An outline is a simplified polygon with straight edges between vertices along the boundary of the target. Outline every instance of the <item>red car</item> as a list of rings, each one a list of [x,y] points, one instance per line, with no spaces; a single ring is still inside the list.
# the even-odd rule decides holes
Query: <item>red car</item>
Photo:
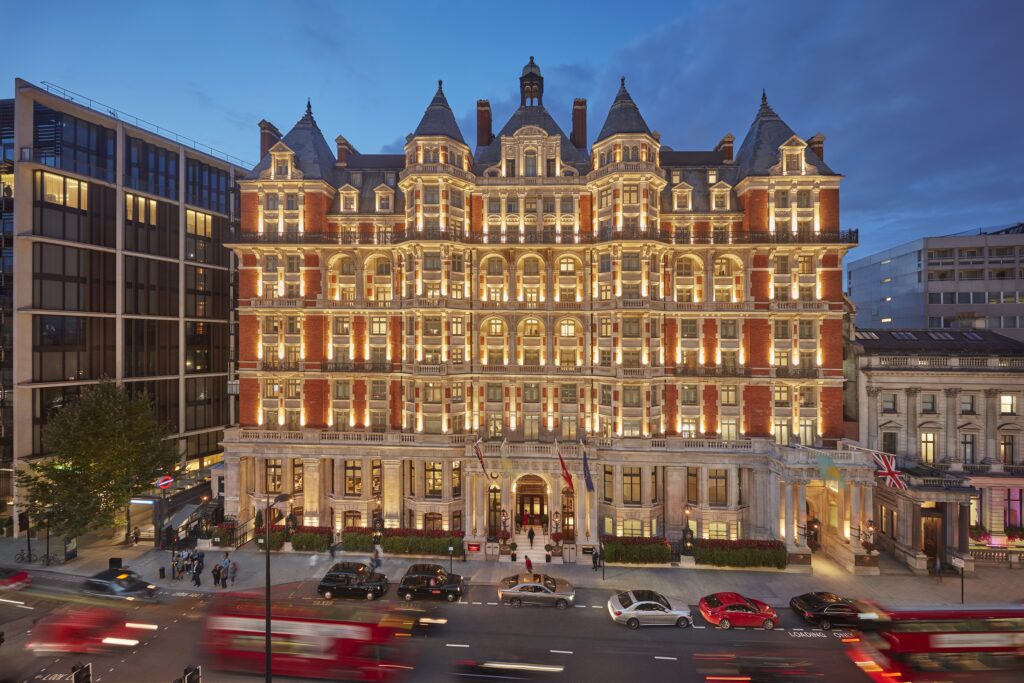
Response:
[[[698,607],[704,619],[709,623],[724,629],[728,629],[732,627],[760,627],[770,631],[778,625],[779,620],[774,609],[765,603],[745,597],[737,593],[729,592],[724,592],[706,596],[700,600]]]
[[[26,571],[13,569],[0,568],[0,591],[7,590],[18,590],[29,587],[32,581],[30,576]]]
[[[132,648],[138,645],[143,631],[156,629],[157,625],[126,621],[126,615],[116,610],[103,608],[89,608],[53,613],[40,620],[33,629],[25,649],[36,654],[45,655],[56,653],[101,653]]]

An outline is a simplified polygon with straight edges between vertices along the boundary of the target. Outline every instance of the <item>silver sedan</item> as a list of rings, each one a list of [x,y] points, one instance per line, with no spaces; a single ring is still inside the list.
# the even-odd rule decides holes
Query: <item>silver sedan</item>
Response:
[[[530,574],[524,573],[503,579],[498,589],[498,601],[516,607],[523,605],[536,605],[553,606],[559,609],[565,609],[573,605],[575,598],[575,591],[571,583],[560,579],[555,579],[545,574]]]
[[[692,625],[691,609],[684,601],[674,598],[670,599],[652,590],[632,590],[614,595],[608,600],[607,609],[613,621],[633,629],[643,626],[673,626],[684,628]]]

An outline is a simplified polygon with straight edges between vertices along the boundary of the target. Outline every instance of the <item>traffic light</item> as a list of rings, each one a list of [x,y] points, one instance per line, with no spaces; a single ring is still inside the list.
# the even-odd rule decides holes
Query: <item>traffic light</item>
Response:
[[[92,668],[91,663],[84,664],[78,663],[71,668],[73,683],[92,683]]]
[[[183,673],[182,683],[201,683],[201,666],[186,666]]]

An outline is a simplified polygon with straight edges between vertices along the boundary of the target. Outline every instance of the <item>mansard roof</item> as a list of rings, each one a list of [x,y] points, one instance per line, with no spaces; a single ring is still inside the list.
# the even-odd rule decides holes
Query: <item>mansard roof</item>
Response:
[[[313,117],[311,104],[308,100],[305,114],[280,141],[295,154],[295,164],[306,179],[322,179],[334,184],[335,156]],[[262,172],[270,168],[272,159],[269,153],[248,173],[247,178],[254,179],[258,178]]]
[[[615,134],[627,133],[652,135],[637,106],[625,88],[625,78],[620,79],[620,87],[608,113],[605,122],[594,144]]]
[[[428,106],[413,135],[418,136],[444,136],[452,139],[462,144],[466,144],[450,107],[443,92],[441,79],[439,80],[437,92]]]
[[[855,337],[855,343],[861,346],[866,354],[891,353],[901,353],[921,355],[980,356],[995,355],[1024,356],[1024,342],[1016,340],[986,329],[963,329],[955,328],[933,329],[898,329],[858,328]]]
[[[764,176],[771,175],[771,169],[780,162],[779,147],[796,135],[793,131],[772,108],[768,103],[766,94],[762,93],[761,105],[753,122],[736,155],[736,165],[739,170],[739,179],[751,176]],[[808,147],[804,149],[806,162],[816,167],[820,175],[838,175],[816,154]]]

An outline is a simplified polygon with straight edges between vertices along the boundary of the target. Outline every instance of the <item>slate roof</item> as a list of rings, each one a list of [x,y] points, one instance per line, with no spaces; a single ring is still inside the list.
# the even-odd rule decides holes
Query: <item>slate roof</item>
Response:
[[[718,166],[714,164],[706,165],[702,164],[696,167],[664,167],[669,182],[662,191],[660,206],[665,207],[672,207],[672,190],[678,184],[672,182],[672,170],[680,170],[681,180],[692,187],[690,211],[698,213],[711,212],[711,194],[707,171],[708,167],[717,168],[717,182],[724,182],[734,187],[737,182],[737,170],[732,166]],[[733,189],[730,204],[734,208],[739,206]]]
[[[560,135],[560,150],[562,162],[577,165],[585,164],[586,160],[585,151],[576,148],[551,115],[543,106],[520,106],[511,116],[508,121],[489,145],[477,148],[474,157],[478,172],[482,173],[484,168],[491,166],[499,162],[501,158],[501,148],[500,137],[505,136],[511,136],[523,126],[535,126],[540,128],[550,135]]]
[[[336,160],[333,152],[319,128],[313,116],[310,102],[307,101],[306,113],[281,140],[286,145],[295,153],[295,163],[306,179],[323,179],[333,184]],[[272,159],[269,153],[246,175],[250,179],[257,179],[262,172],[270,167]]]
[[[610,108],[608,114],[595,143],[616,134],[625,133],[642,133],[650,135],[651,133],[638,108],[626,89],[624,76],[620,82],[620,87]]]
[[[452,111],[443,92],[441,79],[439,80],[437,92],[427,108],[415,131],[413,136],[443,136],[448,137],[460,143],[466,144]]]
[[[1019,341],[985,329],[891,329],[857,328],[855,342],[861,346],[866,354],[891,353],[902,353],[920,355],[949,355],[953,356],[966,355],[999,355],[1024,356],[1024,342]]]
[[[736,155],[736,165],[739,170],[739,179],[751,176],[770,176],[770,169],[779,163],[779,147],[793,136],[794,132],[769,105],[765,94],[763,92],[761,105],[753,122]],[[808,147],[805,151],[807,163],[816,166],[822,175],[838,175]]]
[[[659,164],[664,167],[681,166],[698,166],[715,167],[725,164],[720,150],[702,151],[676,151],[662,147],[659,154]]]

